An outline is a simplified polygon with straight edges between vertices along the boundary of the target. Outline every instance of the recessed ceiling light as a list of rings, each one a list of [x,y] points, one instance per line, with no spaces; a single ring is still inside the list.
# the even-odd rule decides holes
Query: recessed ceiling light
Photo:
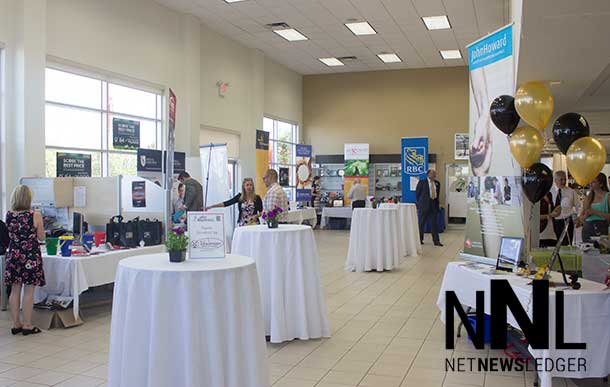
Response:
[[[343,63],[339,60],[337,58],[331,57],[329,58],[319,58],[320,61],[326,65],[331,67],[340,66],[344,66],[344,63]]]
[[[373,35],[377,33],[368,22],[356,22],[352,23],[346,23],[345,26],[351,30],[355,35]]]
[[[428,30],[436,30],[448,29],[452,28],[446,15],[442,15],[440,16],[421,17]]]
[[[273,30],[273,32],[279,35],[285,39],[289,41],[299,41],[308,40],[308,38],[295,29],[290,28],[288,29],[283,29]]]
[[[462,58],[461,53],[459,50],[441,50],[440,53],[443,59],[447,60],[450,59],[460,59]]]
[[[227,3],[233,3],[245,1],[246,0],[223,0]]]
[[[382,53],[377,55],[384,63],[397,63],[402,62],[402,61],[399,56],[394,53]]]

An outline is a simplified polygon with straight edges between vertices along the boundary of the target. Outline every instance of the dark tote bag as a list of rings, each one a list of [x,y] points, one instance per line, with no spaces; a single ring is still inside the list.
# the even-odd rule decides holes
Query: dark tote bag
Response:
[[[145,220],[140,220],[139,225],[139,236],[138,241],[144,241],[144,246],[149,246],[158,245],[162,243],[162,234],[163,236],[162,223],[158,220],[153,220],[147,219]]]
[[[123,224],[120,235],[120,246],[129,247],[131,248],[139,246],[140,238],[139,240],[140,235],[139,228],[140,221],[137,217],[133,219],[124,223]]]
[[[121,246],[121,236],[124,227],[123,218],[120,214],[111,218],[109,222],[106,226],[106,239],[111,245],[116,246],[114,245]]]

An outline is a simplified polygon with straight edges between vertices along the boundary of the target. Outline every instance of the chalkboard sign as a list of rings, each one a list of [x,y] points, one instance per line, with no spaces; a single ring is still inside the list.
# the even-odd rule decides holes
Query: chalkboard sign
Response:
[[[64,153],[58,152],[56,158],[57,165],[56,168],[56,177],[91,177],[91,154]]]
[[[115,149],[138,149],[140,146],[140,122],[131,120],[117,118],[113,118],[113,145]]]

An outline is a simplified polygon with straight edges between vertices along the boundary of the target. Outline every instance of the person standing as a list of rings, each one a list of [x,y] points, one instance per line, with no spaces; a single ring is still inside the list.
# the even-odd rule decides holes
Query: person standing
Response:
[[[578,207],[578,202],[575,191],[567,186],[567,174],[563,171],[557,171],[554,175],[554,185],[551,190],[553,207],[551,214],[553,229],[558,241],[567,222],[568,226],[568,232],[561,244],[565,246],[572,243],[574,235],[574,223],[572,215],[577,213]]]
[[[34,212],[31,207],[32,195],[30,188],[24,185],[19,185],[14,190],[11,197],[11,210],[7,212],[6,220],[9,236],[9,246],[6,256],[6,269],[4,275],[5,284],[10,285],[11,289],[9,300],[12,323],[11,333],[15,335],[21,333],[25,336],[40,333],[40,329],[31,325],[35,286],[46,286],[39,241],[44,241],[45,235],[42,216],[39,212]],[[23,303],[21,299],[22,286],[24,288],[23,295]],[[20,317],[20,308],[23,313],[23,322]]]
[[[591,237],[594,236],[608,235],[610,215],[610,198],[609,191],[605,174],[601,173],[590,184],[591,190],[585,199],[581,216],[578,222],[583,225],[582,232],[582,240],[585,242],[591,242]]]
[[[361,180],[358,178],[356,178],[353,184],[348,193],[348,197],[352,202],[352,208],[364,208],[366,205],[366,191],[365,187],[361,184]]]
[[[178,177],[178,181],[183,184],[184,184],[185,188],[183,209],[187,211],[203,211],[203,190],[202,186],[199,182],[192,178],[188,172],[181,172]]]
[[[439,199],[440,183],[436,179],[436,171],[432,169],[427,171],[427,178],[420,180],[416,187],[416,204],[420,218],[419,226],[420,240],[423,245],[424,233],[424,227],[429,219],[430,221],[434,246],[444,246],[440,241],[438,230]]]
[[[289,202],[285,192],[278,183],[278,173],[273,169],[268,169],[263,177],[263,181],[268,190],[263,201],[263,208],[266,213],[277,208],[281,208],[283,212],[279,214],[277,218],[280,223],[284,222],[286,218],[286,214],[289,208]]]
[[[206,211],[215,208],[219,208],[228,207],[237,204],[238,206],[238,226],[244,226],[252,224],[259,224],[259,217],[263,210],[263,203],[261,198],[256,193],[253,178],[244,178],[242,184],[242,192],[233,197],[232,199],[213,205],[207,207]]]

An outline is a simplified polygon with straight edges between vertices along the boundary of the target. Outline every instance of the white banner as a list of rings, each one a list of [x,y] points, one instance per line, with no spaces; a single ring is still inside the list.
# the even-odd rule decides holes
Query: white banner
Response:
[[[344,144],[344,160],[369,160],[369,144]]]
[[[200,154],[202,170],[202,178],[201,183],[203,187],[204,203],[204,207],[226,201],[231,198],[230,193],[231,184],[229,180],[228,169],[228,161],[227,148],[226,144],[211,144],[200,146]],[[226,220],[224,223],[227,237],[229,241],[231,240],[234,226],[230,220],[231,208],[218,208],[210,211],[223,213]],[[226,246],[230,246],[229,242]]]

